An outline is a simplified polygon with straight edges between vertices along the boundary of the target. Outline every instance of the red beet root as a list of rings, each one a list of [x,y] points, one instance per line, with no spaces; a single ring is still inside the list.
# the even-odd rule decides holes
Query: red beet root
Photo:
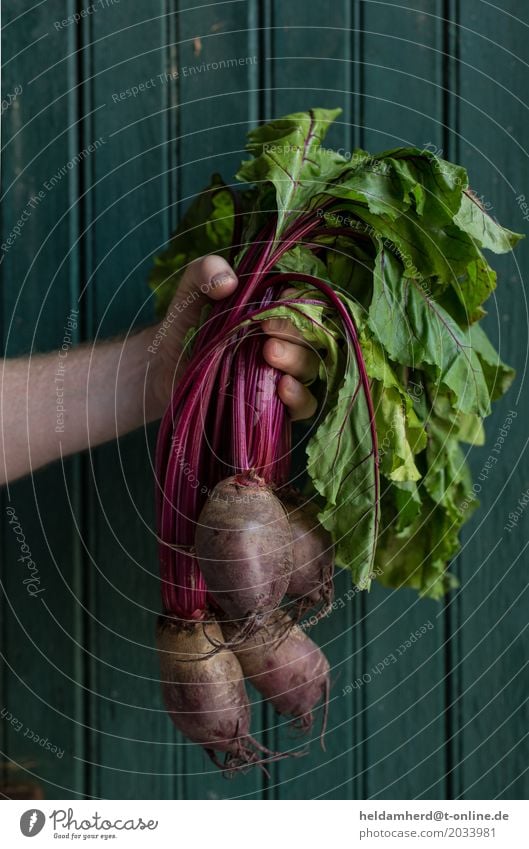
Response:
[[[295,618],[299,619],[309,609],[314,606],[321,606],[319,616],[324,616],[328,610],[333,598],[334,548],[330,535],[320,523],[317,517],[318,509],[312,504],[306,503],[302,496],[293,489],[281,495],[281,500],[288,514],[293,542],[293,566],[287,591],[288,595],[297,601]]]
[[[213,762],[228,774],[253,764],[262,764],[288,756],[271,752],[256,741],[249,733],[250,711],[241,668],[236,656],[227,649],[209,657],[211,645],[207,635],[219,642],[223,639],[219,624],[213,621],[206,623],[192,623],[161,616],[158,621],[157,634],[157,646],[160,653],[162,693],[166,708],[175,726],[190,740],[202,746]],[[215,751],[225,753],[224,765],[219,760]]]
[[[330,682],[328,661],[317,645],[281,611],[275,611],[264,626],[241,645],[234,649],[245,676],[267,700],[271,702],[279,714],[294,718],[296,726],[308,731],[313,725],[313,711],[320,700],[325,699],[321,736],[322,746],[326,725]],[[234,639],[234,625],[222,625],[226,639]]]
[[[256,476],[245,474],[225,479],[217,485],[200,514],[195,536],[196,555],[210,594],[230,620],[237,620],[240,626],[246,625],[245,633],[249,633],[265,621],[268,614],[278,606],[287,589],[293,563],[290,527],[283,507],[271,490]]]

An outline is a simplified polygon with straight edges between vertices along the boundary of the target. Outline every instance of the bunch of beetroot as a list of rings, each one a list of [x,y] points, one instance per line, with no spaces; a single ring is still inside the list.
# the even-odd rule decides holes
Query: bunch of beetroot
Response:
[[[235,176],[245,187],[228,186],[219,176],[192,202],[168,248],[157,260],[150,280],[161,314],[168,307],[186,265],[207,253],[220,253],[231,261],[240,283],[235,293],[206,312],[188,339],[189,362],[162,421],[156,450],[157,517],[164,613],[157,628],[165,703],[176,726],[228,772],[285,756],[263,748],[250,734],[250,712],[244,682],[246,677],[278,711],[309,731],[315,707],[323,700],[324,731],[330,669],[322,653],[297,624],[310,608],[324,616],[332,598],[333,565],[349,569],[357,587],[367,589],[374,574],[385,586],[411,588],[438,599],[455,584],[446,566],[459,549],[459,529],[476,504],[464,446],[484,443],[483,420],[515,375],[501,360],[479,323],[497,278],[481,249],[506,254],[520,239],[489,216],[470,189],[465,169],[416,148],[399,148],[373,156],[358,150],[350,160],[323,145],[324,135],[341,110],[313,109],[277,119],[248,133],[247,158]],[[306,449],[306,496],[292,489],[290,422],[276,392],[279,374],[262,359],[261,321],[272,318],[289,319],[321,358],[316,393],[321,404]]]
[[[374,528],[378,519],[378,479],[375,425],[368,380],[353,319],[332,286],[315,275],[282,270],[281,260],[303,240],[325,233],[320,214],[314,208],[282,221],[280,238],[279,214],[266,211],[255,237],[240,244],[241,218],[236,216],[230,254],[240,285],[227,301],[218,302],[193,336],[190,360],[163,419],[158,438],[156,463],[158,533],[164,613],[158,626],[158,645],[162,660],[162,685],[165,704],[175,725],[227,772],[286,757],[265,749],[250,735],[250,712],[243,679],[247,678],[278,711],[307,733],[312,728],[314,707],[324,700],[321,740],[325,730],[329,689],[329,664],[320,650],[297,624],[307,610],[316,607],[321,618],[329,608],[333,591],[334,548],[332,538],[317,519],[322,505],[290,487],[291,425],[276,390],[281,375],[263,359],[261,320],[281,308],[304,322],[309,334],[322,310],[340,329],[353,386],[351,396],[345,399],[343,417],[347,423],[355,406],[367,410],[367,448],[360,444],[358,460],[352,458],[366,498],[373,491],[369,520]],[[365,487],[362,469],[368,466],[370,478]],[[323,338],[336,346],[327,329]],[[299,287],[294,297],[290,294],[294,281]],[[222,764],[217,753],[226,753]]]
[[[318,508],[288,484],[290,472],[290,423],[275,390],[280,375],[262,359],[259,323],[249,321],[280,299],[286,282],[282,274],[269,275],[271,243],[263,240],[235,270],[246,282],[227,305],[218,305],[197,334],[190,363],[161,424],[157,450],[158,512],[162,590],[164,613],[158,624],[158,647],[161,657],[163,697],[175,727],[204,748],[215,764],[229,773],[255,763],[261,765],[287,756],[264,748],[250,734],[250,709],[244,683],[246,677],[282,716],[291,717],[295,725],[307,733],[313,725],[313,710],[323,698],[322,742],[325,728],[330,681],[328,662],[316,644],[296,625],[308,610],[315,607],[320,618],[329,608],[333,592],[334,545],[317,518]]]

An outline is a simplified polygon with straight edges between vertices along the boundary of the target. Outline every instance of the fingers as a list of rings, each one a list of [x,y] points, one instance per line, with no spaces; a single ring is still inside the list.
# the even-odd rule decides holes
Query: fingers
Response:
[[[266,361],[275,368],[286,372],[278,383],[278,395],[289,411],[290,416],[294,421],[311,418],[317,410],[317,401],[310,392],[300,381],[309,381],[317,376],[319,367],[318,357],[306,344],[301,333],[287,319],[271,319],[262,323],[263,333],[273,337],[266,341],[263,350]],[[210,255],[192,263],[185,272],[178,294],[188,296],[195,292],[204,294],[214,300],[220,300],[232,294],[238,286],[237,277],[228,262],[222,256]]]
[[[268,364],[302,381],[310,381],[317,377],[319,370],[319,361],[317,355],[310,349],[292,341],[288,341],[283,337],[274,336],[265,342],[263,348],[263,355]]]
[[[287,319],[266,319],[261,325],[262,329],[265,334],[296,343],[306,347],[307,345],[301,332]]]
[[[289,410],[290,417],[294,421],[302,420],[311,418],[315,414],[317,407],[317,401],[307,388],[292,376],[287,374],[280,379],[278,386],[278,394],[281,400]]]
[[[200,292],[215,300],[220,300],[232,294],[237,287],[238,283],[236,276],[228,262],[222,257],[215,255],[209,255],[192,263],[188,268],[185,273],[181,288],[186,293],[193,291]]]
[[[291,419],[295,421],[311,418],[315,414],[317,407],[317,401],[307,388],[299,381],[308,381],[317,377],[319,370],[319,359],[316,353],[309,347],[300,331],[287,319],[270,319],[262,322],[262,329],[265,334],[272,337],[265,342],[263,348],[263,355],[268,364],[286,373],[278,383],[278,395],[289,411]],[[295,290],[285,290],[284,297],[297,291]]]

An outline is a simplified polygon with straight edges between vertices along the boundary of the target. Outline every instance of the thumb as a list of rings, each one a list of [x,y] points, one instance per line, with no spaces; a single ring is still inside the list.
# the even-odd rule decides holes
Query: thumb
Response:
[[[175,301],[182,303],[189,299],[198,300],[198,296],[203,295],[215,300],[220,300],[231,295],[237,286],[237,277],[229,264],[223,257],[216,255],[209,255],[192,263],[185,272],[175,297]]]

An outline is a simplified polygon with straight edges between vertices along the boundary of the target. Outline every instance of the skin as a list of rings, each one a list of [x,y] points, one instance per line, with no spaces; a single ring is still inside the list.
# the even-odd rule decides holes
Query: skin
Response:
[[[3,360],[1,367],[0,402],[0,484],[12,481],[58,459],[114,439],[161,417],[170,399],[175,382],[180,379],[184,366],[182,355],[184,338],[188,329],[197,324],[202,308],[208,299],[221,300],[231,295],[239,283],[227,261],[217,256],[208,256],[188,268],[167,314],[172,320],[165,328],[162,322],[121,339],[70,348],[62,359],[59,352]],[[263,332],[267,337],[263,349],[265,359],[284,374],[278,385],[278,393],[294,420],[310,418],[316,410],[316,401],[303,383],[315,377],[317,366],[316,356],[304,344],[299,334],[288,322],[268,321],[263,324]],[[58,402],[64,409],[62,430],[58,418]],[[59,381],[57,377],[59,365],[63,370]]]

